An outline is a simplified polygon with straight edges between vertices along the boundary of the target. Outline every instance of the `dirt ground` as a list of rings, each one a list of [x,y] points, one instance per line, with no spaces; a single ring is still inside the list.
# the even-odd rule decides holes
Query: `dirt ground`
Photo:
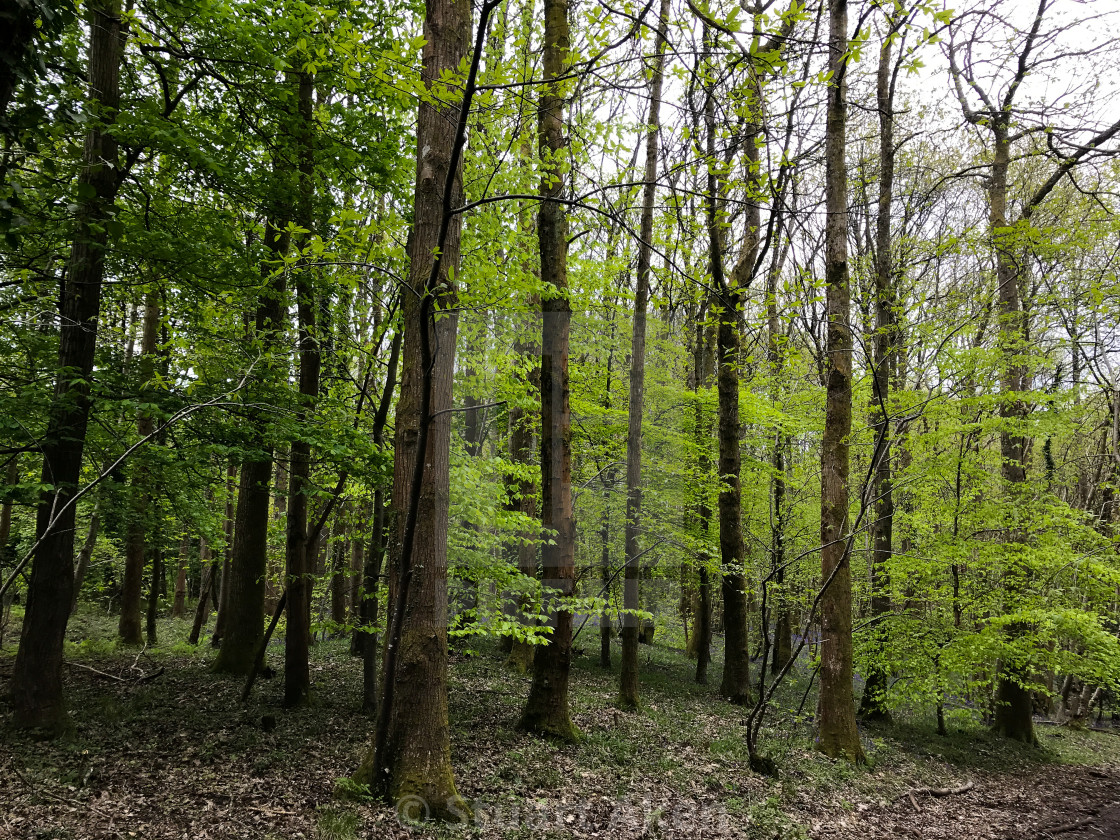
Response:
[[[67,738],[39,742],[8,728],[8,708],[0,701],[0,839],[79,840],[86,838],[308,838],[346,840],[353,838],[745,838],[749,840],[893,840],[898,837],[937,840],[1120,840],[1120,739],[1113,734],[1073,735],[1043,730],[1043,742],[1075,738],[1101,749],[1095,767],[1028,758],[999,772],[983,762],[912,760],[913,746],[892,746],[872,771],[833,766],[803,745],[786,753],[782,780],[766,780],[745,769],[737,713],[695,690],[688,705],[668,709],[686,689],[673,672],[662,695],[652,685],[645,715],[625,716],[609,707],[615,678],[584,671],[574,716],[586,739],[577,747],[559,748],[518,733],[511,727],[525,688],[496,662],[484,662],[452,682],[453,756],[460,792],[476,809],[467,826],[402,825],[394,808],[339,796],[367,746],[372,723],[354,711],[357,690],[355,662],[343,656],[315,664],[316,702],[308,710],[278,711],[279,679],[264,681],[248,707],[237,703],[240,682],[213,676],[203,660],[118,653],[83,658],[66,667],[66,681],[75,729]],[[13,660],[0,656],[0,694],[5,690]],[[937,797],[921,788],[957,789],[969,789]]]
[[[1120,836],[1120,769],[1113,767],[1081,767],[1055,766],[1023,775],[986,778],[979,780],[965,793],[935,796],[920,792],[902,797],[886,805],[859,805],[851,816],[832,816],[832,825],[821,823],[812,836],[821,840],[920,838],[927,840],[1074,840],[1118,840]]]

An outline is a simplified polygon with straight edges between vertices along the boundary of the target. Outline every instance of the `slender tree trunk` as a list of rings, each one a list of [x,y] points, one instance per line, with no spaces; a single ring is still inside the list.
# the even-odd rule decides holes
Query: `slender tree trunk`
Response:
[[[158,542],[148,550],[151,556],[151,572],[149,592],[146,614],[145,632],[147,646],[153,647],[158,643],[157,630],[158,606],[159,606],[161,585],[165,576],[164,560],[162,544]]]
[[[694,393],[694,441],[697,453],[697,473],[695,482],[696,527],[701,542],[707,545],[712,513],[707,489],[711,478],[711,456],[712,418],[699,394],[700,389],[710,389],[714,365],[711,330],[703,324],[706,309],[702,307],[695,329],[693,385]],[[708,670],[711,660],[712,618],[713,605],[710,562],[710,553],[705,549],[698,558],[698,606],[693,634],[697,660],[694,680],[701,685],[708,685]]]
[[[308,497],[311,486],[311,444],[302,435],[291,442],[289,469],[289,496],[286,521],[286,552],[287,620],[285,640],[284,704],[289,709],[306,702],[310,686],[309,658],[311,581],[309,564]],[[305,424],[317,400],[320,386],[321,354],[316,319],[319,303],[315,292],[313,274],[302,257],[295,267],[299,350],[299,381],[300,407],[297,418]],[[297,98],[294,131],[298,155],[298,195],[294,222],[304,230],[311,231],[314,193],[313,108],[314,80],[310,73],[300,72],[297,79]],[[300,234],[300,245],[307,234]]]
[[[200,538],[199,558],[202,571],[198,599],[196,606],[193,624],[188,641],[192,645],[197,645],[200,637],[202,628],[208,619],[210,610],[210,596],[216,574],[215,566],[211,561],[211,550],[205,538]]]
[[[360,623],[360,608],[362,577],[366,546],[360,536],[356,535],[352,538],[350,557],[347,573],[348,574],[346,598],[348,603],[348,620],[350,625],[357,627]],[[371,516],[371,506],[367,503],[361,507],[358,515],[360,524],[368,524]],[[360,650],[356,633],[352,638],[351,655],[360,655]],[[360,528],[355,529],[360,535]]]
[[[363,568],[363,580],[359,627],[360,639],[359,648],[363,663],[363,685],[361,707],[362,713],[372,714],[377,708],[377,687],[376,656],[379,638],[373,631],[364,629],[375,627],[378,619],[379,587],[386,544],[384,491],[379,488],[375,492],[373,519],[370,542]]]
[[[75,573],[75,579],[71,607],[71,615],[76,610],[82,586],[90,565],[100,529],[100,498],[92,511],[83,545],[78,555]],[[0,551],[4,543],[0,541]],[[4,529],[0,527],[0,535]]]
[[[774,604],[774,638],[772,642],[770,667],[773,675],[779,674],[792,657],[793,649],[789,597],[786,587],[785,563],[786,481],[786,450],[789,437],[780,425],[775,432],[771,455],[772,478],[771,483],[772,518],[771,527],[771,570],[776,591],[770,599]],[[767,340],[768,358],[773,378],[772,399],[777,406],[780,402],[780,382],[783,371],[781,340],[777,301],[779,270],[771,270],[767,277]],[[761,668],[767,667],[764,661]]]
[[[181,618],[186,614],[187,590],[187,565],[191,542],[189,537],[185,532],[181,541],[177,562],[172,617]]]
[[[9,560],[8,544],[11,536],[12,513],[13,509],[13,497],[20,473],[19,466],[20,456],[17,454],[10,456],[5,468],[5,477],[4,484],[5,492],[3,501],[0,505],[0,568],[6,568]],[[94,513],[99,509],[95,504]]]
[[[143,640],[141,633],[141,601],[144,571],[148,547],[150,489],[151,477],[145,453],[141,453],[133,460],[125,552],[125,564],[121,596],[121,609],[118,628],[119,641],[125,645],[140,645]],[[148,289],[145,299],[138,376],[142,388],[151,380],[154,373],[160,322],[159,293],[154,289]],[[156,421],[150,412],[141,410],[137,418],[137,435],[142,438],[152,434]]]
[[[747,628],[747,599],[744,567],[745,551],[741,518],[738,357],[739,353],[739,314],[741,295],[737,277],[726,277],[723,261],[723,214],[719,206],[721,189],[716,169],[718,165],[715,148],[715,92],[709,88],[705,97],[706,144],[710,162],[705,197],[711,274],[719,298],[716,302],[717,326],[716,332],[717,354],[718,433],[720,490],[718,504],[722,575],[721,587],[725,641],[725,662],[720,694],[734,704],[746,704],[751,698]]]
[[[844,158],[847,109],[846,96],[847,0],[829,0],[829,67],[831,75],[826,124],[826,257],[825,262],[828,366],[825,425],[821,451],[821,540],[822,544],[821,655],[817,748],[827,755],[861,763],[865,760],[856,725],[854,704],[850,559],[847,547],[849,460],[852,402],[852,340],[850,324],[850,295],[847,256],[847,178]]]
[[[650,86],[650,105],[646,142],[645,180],[638,249],[631,355],[627,447],[627,499],[624,537],[626,563],[623,592],[622,651],[619,698],[620,707],[633,710],[639,707],[638,639],[640,625],[634,612],[639,609],[640,552],[639,540],[642,494],[641,484],[642,462],[642,418],[644,397],[646,326],[650,281],[654,207],[658,166],[660,117],[666,31],[669,11],[668,0],[662,0],[658,25]]]
[[[346,558],[350,552],[350,536],[337,539],[332,548],[330,567],[330,585],[329,589],[330,605],[330,620],[333,625],[344,625],[346,614]],[[344,527],[348,533],[352,526],[348,523],[339,523],[340,527]],[[339,634],[335,628],[330,634],[333,638]]]
[[[211,643],[214,647],[220,646],[228,613],[227,597],[231,571],[232,546],[235,530],[236,508],[235,504],[238,473],[236,465],[232,461],[227,465],[223,529],[225,541],[220,567],[214,570],[211,580],[211,591],[214,608],[217,612]]]
[[[512,462],[527,466],[534,461],[534,428],[539,414],[514,405],[509,411],[509,457]],[[507,495],[509,508],[534,520],[538,519],[536,482],[530,479],[512,476],[507,481]],[[522,575],[529,579],[538,578],[536,538],[538,531],[522,533],[511,553],[511,558]],[[507,664],[519,673],[527,673],[532,666],[537,646],[521,639],[510,637]],[[529,371],[526,385],[540,391],[540,344],[534,340],[520,340],[515,347],[515,352],[527,361],[534,359]],[[525,622],[525,612],[532,605],[528,595],[520,595],[513,607],[519,622]],[[521,330],[521,335],[527,335],[528,327]],[[528,305],[539,304],[535,297]]]
[[[62,690],[63,642],[72,599],[75,508],[69,502],[79,482],[90,404],[88,381],[93,367],[102,286],[109,243],[107,225],[119,187],[118,144],[111,130],[120,102],[119,82],[125,34],[118,0],[94,0],[87,7],[90,36],[88,74],[92,115],[87,128],[79,185],[89,192],[85,199],[80,188],[70,260],[60,295],[60,338],[57,381],[41,446],[44,458],[41,483],[46,486],[37,511],[36,540],[20,643],[10,683],[15,726],[61,729],[68,721]]]
[[[565,741],[574,741],[578,734],[569,717],[568,690],[571,653],[572,614],[564,601],[574,594],[575,523],[571,491],[571,425],[568,364],[571,313],[567,272],[568,230],[565,206],[555,200],[565,193],[564,161],[566,157],[564,82],[558,80],[565,74],[570,42],[567,0],[545,0],[542,50],[544,71],[538,114],[538,138],[543,171],[538,226],[542,284],[550,290],[542,300],[541,399],[542,527],[556,536],[541,548],[542,579],[546,590],[556,591],[545,597],[553,631],[548,642],[535,653],[532,685],[519,725],[524,730]]]
[[[609,605],[611,576],[610,557],[610,486],[613,481],[613,471],[603,477],[602,510],[600,529],[600,540],[601,548],[599,569],[602,594],[606,600],[606,604],[600,614],[599,619],[600,643],[600,667],[609,671],[612,666],[611,637],[612,629]]]
[[[876,302],[876,329],[873,341],[873,366],[871,420],[880,459],[873,466],[871,491],[875,511],[870,526],[872,548],[871,579],[871,617],[880,620],[890,612],[889,567],[893,549],[893,518],[892,471],[889,406],[896,335],[891,222],[895,162],[892,60],[891,40],[888,36],[881,45],[877,75],[877,99],[880,128],[880,174],[876,226],[875,278]],[[889,675],[883,662],[882,641],[885,630],[881,623],[871,630],[876,640],[869,664],[859,712],[864,719],[890,721],[891,717],[886,701]]]
[[[363,666],[363,685],[361,709],[366,714],[374,712],[377,706],[377,679],[376,664],[378,637],[369,629],[376,626],[378,618],[379,592],[383,561],[387,545],[386,520],[386,508],[383,488],[379,485],[375,490],[371,533],[369,546],[364,563],[359,627],[356,633],[359,637]],[[384,432],[395,387],[402,335],[398,329],[394,334],[391,344],[385,383],[373,424],[372,437],[374,443],[380,450],[384,445]]]
[[[10,550],[10,544],[14,490],[19,480],[19,454],[10,456],[5,473],[5,491],[3,501],[0,505],[0,577],[7,573],[7,569],[15,564],[14,552]],[[9,620],[13,591],[10,587],[0,598],[0,648],[4,643],[4,636]],[[74,588],[70,613],[73,614],[82,583],[76,581]],[[98,512],[95,505],[94,518]]]

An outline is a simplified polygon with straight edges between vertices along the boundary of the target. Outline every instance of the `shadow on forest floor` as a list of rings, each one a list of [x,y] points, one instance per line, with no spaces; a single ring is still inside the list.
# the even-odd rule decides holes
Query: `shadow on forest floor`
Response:
[[[339,798],[339,781],[354,770],[368,744],[372,723],[357,712],[361,669],[342,638],[321,643],[313,650],[311,706],[294,712],[280,710],[281,678],[262,681],[248,705],[237,702],[242,681],[213,675],[207,667],[213,651],[185,645],[186,623],[168,618],[159,623],[163,646],[141,654],[98,639],[112,638],[115,618],[84,610],[71,623],[65,678],[74,727],[68,736],[46,743],[10,730],[8,708],[0,705],[0,838],[242,838],[521,837],[808,838],[990,838],[1032,840],[1044,829],[1089,820],[1062,837],[1078,839],[1080,829],[1107,828],[1120,757],[1120,737],[1051,727],[1040,730],[1042,750],[1004,742],[974,724],[939,738],[929,716],[909,715],[891,727],[862,727],[870,767],[854,767],[824,758],[812,749],[811,720],[794,713],[806,689],[807,674],[799,672],[779,694],[763,734],[764,747],[780,766],[778,780],[750,773],[743,737],[744,710],[724,704],[716,695],[721,666],[719,651],[709,670],[712,686],[695,685],[692,664],[678,649],[660,645],[641,647],[642,712],[632,715],[616,710],[617,646],[613,673],[599,668],[597,635],[573,661],[571,713],[584,738],[576,745],[560,746],[529,737],[514,729],[530,679],[510,672],[492,641],[457,642],[452,658],[450,696],[453,759],[460,793],[474,806],[475,820],[468,827],[400,826],[393,808]],[[0,691],[5,690],[15,650],[0,650]],[[972,786],[950,796],[934,797],[922,789],[958,788]],[[283,649],[273,646],[269,654],[278,668]]]

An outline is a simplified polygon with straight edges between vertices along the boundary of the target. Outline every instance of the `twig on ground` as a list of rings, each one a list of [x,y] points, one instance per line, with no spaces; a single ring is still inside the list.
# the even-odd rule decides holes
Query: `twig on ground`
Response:
[[[911,791],[912,794],[922,794],[937,797],[941,797],[953,795],[958,795],[972,790],[976,786],[970,781],[957,787],[945,788],[932,788],[928,787],[918,788]]]
[[[1046,829],[1040,829],[1041,835],[1045,837],[1052,837],[1056,835],[1075,831],[1092,825],[1094,821],[1092,817],[1088,817],[1069,823]]]

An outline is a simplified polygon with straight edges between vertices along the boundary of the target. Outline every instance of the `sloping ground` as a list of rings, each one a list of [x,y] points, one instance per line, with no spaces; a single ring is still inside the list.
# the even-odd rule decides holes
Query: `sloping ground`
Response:
[[[920,793],[902,797],[889,805],[861,805],[848,815],[833,815],[832,820],[814,819],[813,838],[844,838],[948,840],[1089,840],[1115,840],[1120,837],[1120,772],[1114,767],[1081,767],[1059,766],[1036,770],[1030,774],[985,778],[965,793],[936,797]]]
[[[475,808],[469,827],[402,826],[393,808],[344,799],[339,782],[355,768],[368,742],[372,724],[354,711],[359,689],[357,663],[344,655],[342,641],[319,646],[313,668],[315,703],[301,712],[280,712],[278,680],[264,681],[248,707],[237,702],[241,684],[209,674],[205,656],[74,651],[65,679],[76,730],[67,738],[45,743],[7,729],[8,710],[0,704],[0,838],[315,838],[450,837],[756,838],[833,840],[903,838],[1020,840],[1120,838],[1120,737],[1043,729],[1043,751],[1002,744],[979,730],[940,739],[918,726],[865,731],[872,768],[854,768],[824,760],[809,748],[809,724],[790,714],[776,720],[765,741],[784,772],[776,781],[748,771],[739,710],[723,705],[710,689],[689,683],[689,664],[675,650],[643,650],[643,715],[626,715],[611,708],[617,680],[583,657],[573,678],[574,716],[585,737],[578,746],[561,748],[520,734],[512,728],[527,689],[527,679],[510,675],[492,647],[456,661],[452,671],[453,757],[461,793]],[[956,787],[971,780],[971,790],[941,797],[912,792],[921,787]],[[11,671],[11,650],[0,656],[0,693]],[[792,687],[787,704],[796,707],[801,694]]]

